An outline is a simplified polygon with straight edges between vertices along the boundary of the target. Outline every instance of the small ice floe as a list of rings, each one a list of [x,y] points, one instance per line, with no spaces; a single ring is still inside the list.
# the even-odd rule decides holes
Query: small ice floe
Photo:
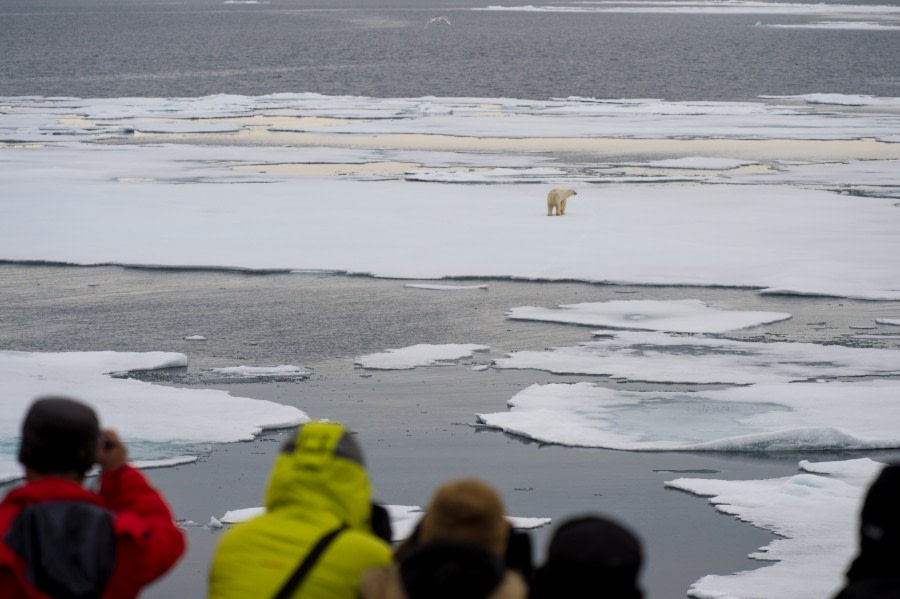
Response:
[[[255,367],[243,366],[215,368],[211,369],[212,373],[228,378],[262,378],[267,377],[298,378],[310,376],[311,371],[294,365],[284,365],[268,367]]]
[[[476,352],[483,352],[491,350],[488,346],[472,344],[445,344],[441,345],[417,344],[417,345],[396,349],[390,349],[385,352],[367,355],[357,358],[355,363],[363,368],[388,370],[401,369],[411,369],[419,366],[446,365],[454,361],[470,357]]]
[[[666,482],[666,486],[705,497],[719,511],[776,534],[778,538],[751,554],[749,558],[771,562],[767,566],[731,574],[705,576],[692,584],[689,595],[699,597],[730,597],[738,599],[781,596],[802,599],[833,597],[844,582],[843,577],[856,551],[858,532],[858,516],[865,493],[884,465],[866,458],[843,461],[814,463],[803,460],[799,463],[802,473],[782,478],[759,480],[725,480],[681,478]]]
[[[175,456],[175,457],[153,460],[138,460],[129,462],[131,465],[139,469],[148,469],[169,467],[196,462],[199,458],[196,456]]]
[[[252,507],[250,508],[246,508],[227,511],[220,519],[223,524],[232,524],[242,522],[263,514],[265,511],[265,507]]]
[[[453,285],[431,284],[425,284],[409,283],[403,285],[404,288],[421,289],[427,290],[448,291],[480,290],[486,290],[490,287],[486,284],[470,285]]]
[[[401,541],[410,537],[421,519],[425,513],[422,507],[415,505],[384,505],[390,519],[393,541]],[[232,524],[242,522],[261,515],[266,511],[264,507],[254,507],[227,511],[219,521],[223,524]],[[532,529],[547,525],[552,522],[550,518],[542,518],[506,516],[511,525],[517,529]]]
[[[205,341],[206,339],[207,338],[201,335],[190,335],[188,336],[183,337],[184,340],[193,341]]]
[[[900,319],[877,318],[875,321],[877,324],[897,326],[900,326]]]
[[[601,302],[560,305],[555,308],[544,308],[528,306],[512,308],[505,314],[508,318],[520,320],[532,320],[596,326],[618,329],[691,333],[722,333],[789,319],[792,314],[777,312],[723,310],[710,307],[703,301],[696,299],[662,301],[652,300],[620,300]]]
[[[451,23],[449,17],[445,16],[437,16],[439,17],[434,17],[427,20],[425,24],[425,28],[431,25],[450,25]]]
[[[477,371],[484,371],[490,369],[490,365],[488,364],[478,364],[471,366],[470,370]]]
[[[223,527],[223,523],[219,520],[214,517],[211,516],[207,526],[212,529],[215,528],[221,528]]]

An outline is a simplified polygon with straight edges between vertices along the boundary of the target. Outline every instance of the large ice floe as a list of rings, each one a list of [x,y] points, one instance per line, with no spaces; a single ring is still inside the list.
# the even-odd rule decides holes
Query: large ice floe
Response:
[[[311,94],[279,94],[255,97],[223,95],[200,98],[0,98],[0,193],[4,199],[4,217],[0,222],[0,260],[268,270],[324,270],[411,279],[465,277],[754,287],[769,293],[819,294],[879,300],[899,298],[900,212],[900,99],[818,94],[738,102],[640,100],[472,98],[385,99]],[[555,185],[578,189],[564,218],[545,217],[545,195]]]
[[[786,383],[849,377],[900,376],[900,356],[896,350],[860,348],[793,342],[748,342],[697,336],[676,336],[659,333],[599,331],[599,338],[576,346],[553,348],[543,351],[518,351],[493,361],[496,368],[537,369],[560,374],[579,374],[605,376],[615,379],[643,382],[689,384],[721,384],[748,385],[756,383]]]
[[[717,510],[776,533],[780,537],[751,555],[754,559],[771,560],[775,563],[758,569],[727,575],[709,575],[693,583],[689,596],[705,599],[791,597],[797,599],[817,599],[834,596],[843,583],[843,577],[856,550],[859,526],[858,514],[868,487],[884,465],[863,457],[862,459],[835,462],[800,462],[802,473],[789,477],[766,480],[747,480],[677,479],[666,483],[669,487],[708,497]]]
[[[16,460],[21,421],[32,400],[38,396],[61,395],[81,400],[95,408],[103,426],[117,430],[128,442],[129,456],[144,466],[169,465],[182,462],[184,454],[195,455],[207,449],[208,444],[249,440],[265,429],[294,426],[308,420],[307,415],[296,408],[267,401],[233,396],[219,390],[175,388],[110,375],[137,370],[149,370],[187,366],[186,357],[181,353],[84,352],[37,353],[0,351],[0,376],[4,389],[3,409],[0,413],[0,482],[21,478],[22,471]]]
[[[900,433],[895,424],[900,418],[900,382],[892,380],[859,382],[799,383],[767,384],[703,391],[637,391],[617,390],[591,383],[533,385],[516,394],[509,402],[510,411],[477,415],[480,422],[507,432],[548,443],[638,451],[686,450],[697,451],[771,451],[900,448]]]
[[[749,311],[722,310],[711,307],[701,300],[689,299],[664,301],[652,300],[626,300],[562,305],[552,308],[526,306],[513,308],[506,313],[508,318],[520,320],[533,320],[595,326],[612,329],[644,330],[689,333],[721,333],[784,320],[791,317],[789,313]]]

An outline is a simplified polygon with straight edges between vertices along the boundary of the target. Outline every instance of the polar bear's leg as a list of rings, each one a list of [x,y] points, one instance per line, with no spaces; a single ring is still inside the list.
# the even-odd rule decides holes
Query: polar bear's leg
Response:
[[[567,199],[568,198],[564,197],[560,200],[558,210],[558,215],[563,215],[565,211],[567,202]]]

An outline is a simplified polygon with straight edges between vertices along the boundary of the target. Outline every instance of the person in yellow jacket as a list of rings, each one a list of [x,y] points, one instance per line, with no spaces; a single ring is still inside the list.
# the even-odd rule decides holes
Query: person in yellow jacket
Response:
[[[277,455],[267,487],[264,514],[234,527],[225,532],[217,547],[209,573],[209,599],[265,599],[279,597],[319,599],[358,599],[362,573],[369,568],[388,565],[393,557],[390,544],[373,534],[370,520],[372,511],[371,487],[359,446],[343,425],[335,422],[314,421],[302,425]],[[313,562],[295,588],[285,590],[285,586],[318,543],[330,533],[336,534]]]

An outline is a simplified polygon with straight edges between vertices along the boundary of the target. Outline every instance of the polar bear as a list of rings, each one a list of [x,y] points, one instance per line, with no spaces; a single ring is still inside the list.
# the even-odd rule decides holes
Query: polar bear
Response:
[[[548,193],[547,200],[547,216],[551,216],[555,208],[556,212],[556,215],[560,216],[564,214],[568,197],[577,195],[577,192],[572,189],[564,188],[554,188]]]

